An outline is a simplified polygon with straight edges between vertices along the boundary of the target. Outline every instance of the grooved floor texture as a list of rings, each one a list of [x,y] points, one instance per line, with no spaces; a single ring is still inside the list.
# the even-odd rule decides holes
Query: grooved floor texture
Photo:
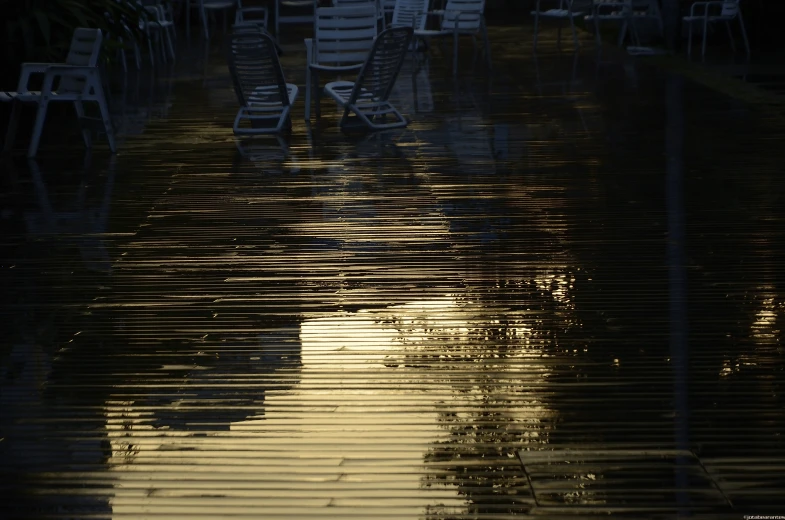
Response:
[[[647,58],[597,52],[588,33],[579,52],[556,46],[556,27],[545,27],[535,55],[530,27],[491,27],[493,72],[464,40],[457,77],[452,75],[451,41],[405,63],[391,98],[412,123],[406,129],[372,135],[344,135],[336,128],[340,112],[325,98],[320,121],[304,124],[304,49],[299,36],[282,39],[284,74],[301,87],[289,138],[236,142],[230,129],[237,108],[218,27],[212,43],[181,40],[175,65],[111,73],[111,106],[119,134],[119,154],[110,158],[101,135],[87,156],[67,109],[46,129],[39,159],[4,158],[0,180],[0,291],[0,516],[4,519],[479,519],[672,518],[741,519],[745,515],[785,515],[785,377],[782,327],[785,322],[785,177],[782,120],[647,63]]]

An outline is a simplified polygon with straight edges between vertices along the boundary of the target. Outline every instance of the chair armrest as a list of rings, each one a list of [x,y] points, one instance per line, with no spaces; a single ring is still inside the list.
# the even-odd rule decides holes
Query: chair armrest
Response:
[[[98,71],[98,67],[88,66],[81,66],[61,64],[56,64],[48,67],[44,74],[44,79],[41,91],[42,96],[46,95],[51,93],[54,82],[57,77],[67,76],[76,77],[81,77],[86,78],[94,74]]]
[[[314,49],[313,40],[312,38],[305,38],[304,42],[306,49],[306,61],[307,65],[312,64],[315,57]]]
[[[712,0],[708,1],[703,1],[695,2],[691,5],[690,10],[690,17],[695,16],[695,7],[703,7],[704,9],[703,15],[708,17],[709,7],[713,5],[723,6],[725,2],[717,0]]]

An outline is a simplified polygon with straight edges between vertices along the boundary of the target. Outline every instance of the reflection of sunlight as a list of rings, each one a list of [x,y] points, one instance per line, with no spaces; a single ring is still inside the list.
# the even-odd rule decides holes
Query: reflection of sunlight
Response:
[[[572,273],[560,272],[557,273],[549,272],[537,274],[534,279],[538,289],[545,292],[549,292],[555,300],[572,308],[573,306],[571,299],[571,291],[574,287],[575,277]]]
[[[754,322],[752,326],[752,336],[760,340],[770,340],[778,337],[780,333],[776,326],[777,314],[776,293],[773,292],[775,288],[771,286],[766,286],[761,288],[766,291],[760,295],[761,299],[760,307],[756,313]]]
[[[259,388],[258,409],[247,411],[245,420],[232,420],[226,405],[216,405],[215,420],[227,416],[227,428],[180,431],[174,426],[154,428],[152,418],[161,411],[119,397],[107,404],[107,426],[112,447],[111,467],[116,477],[112,506],[115,514],[140,519],[154,514],[247,515],[259,514],[301,516],[321,515],[326,506],[332,516],[358,514],[413,518],[470,513],[477,498],[473,487],[495,482],[504,490],[519,476],[486,456],[493,445],[535,446],[547,443],[552,414],[539,395],[551,369],[542,363],[541,343],[531,341],[535,327],[527,316],[511,313],[502,320],[487,315],[483,306],[454,294],[428,300],[302,321],[299,332],[301,366],[296,371],[297,384],[281,386],[282,371],[268,371],[250,384]],[[471,470],[458,470],[452,466],[471,463]],[[505,461],[511,454],[499,454]]]

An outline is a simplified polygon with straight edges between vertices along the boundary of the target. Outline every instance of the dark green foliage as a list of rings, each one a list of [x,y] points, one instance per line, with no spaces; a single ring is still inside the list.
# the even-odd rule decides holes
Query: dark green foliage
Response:
[[[0,12],[3,20],[0,24],[0,43],[3,48],[0,60],[4,78],[11,75],[14,79],[20,63],[34,61],[61,61],[66,55],[74,29],[81,27],[101,28],[105,37],[104,50],[107,57],[114,56],[121,37],[127,43],[132,38],[138,38],[140,33],[139,22],[144,13],[143,8],[135,2],[112,0],[0,0]]]

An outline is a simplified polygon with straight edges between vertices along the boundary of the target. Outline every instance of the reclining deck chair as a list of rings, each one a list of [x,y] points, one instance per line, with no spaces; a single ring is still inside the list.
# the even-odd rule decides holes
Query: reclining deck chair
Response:
[[[355,81],[337,81],[329,83],[325,86],[325,93],[336,101],[344,110],[340,123],[341,129],[351,127],[354,119],[373,130],[378,130],[405,127],[409,122],[388,100],[412,40],[413,31],[412,27],[392,27],[381,32],[376,39],[372,48]],[[394,117],[394,121],[386,121],[389,116]],[[357,116],[352,119],[351,114]]]
[[[278,134],[291,123],[290,116],[291,107],[298,94],[297,86],[286,82],[279,62],[276,43],[258,24],[252,22],[234,25],[230,39],[228,63],[233,80],[234,87],[240,106],[233,125],[233,130],[236,135]]]
[[[49,103],[54,102],[72,102],[81,124],[85,118],[83,102],[92,101],[98,104],[102,122],[112,153],[116,150],[109,112],[98,65],[103,38],[100,29],[76,28],[65,63],[23,63],[16,92],[0,92],[0,101],[13,103],[12,111],[5,142],[4,151],[10,151],[14,141],[22,103],[37,104],[38,109],[27,156],[36,157]],[[43,74],[43,83],[40,91],[29,90],[31,76]],[[91,135],[88,128],[83,128],[82,133],[85,144],[89,149],[92,145]]]

